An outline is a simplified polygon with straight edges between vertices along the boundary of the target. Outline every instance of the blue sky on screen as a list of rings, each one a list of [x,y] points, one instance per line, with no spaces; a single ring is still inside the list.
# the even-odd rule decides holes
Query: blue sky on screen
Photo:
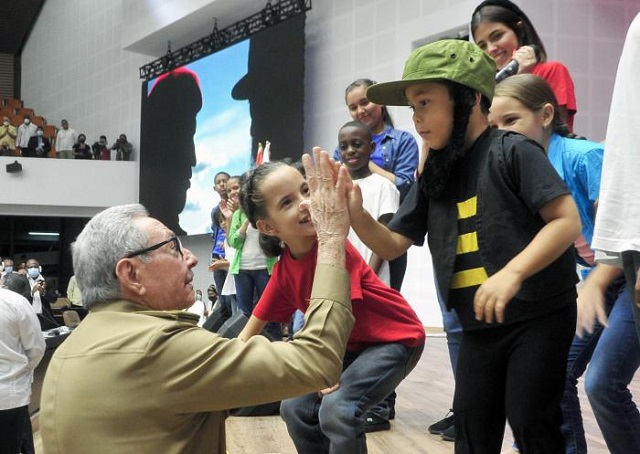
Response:
[[[234,100],[230,95],[235,84],[246,74],[249,48],[249,39],[185,66],[198,75],[202,91],[203,105],[197,117],[197,128],[194,138],[197,163],[194,168],[185,206],[179,217],[181,226],[190,236],[210,232],[210,211],[219,199],[213,189],[215,173],[223,170],[232,175],[239,175],[249,168],[251,161],[251,138],[250,131],[251,121],[248,100]],[[149,91],[155,80],[148,83]]]

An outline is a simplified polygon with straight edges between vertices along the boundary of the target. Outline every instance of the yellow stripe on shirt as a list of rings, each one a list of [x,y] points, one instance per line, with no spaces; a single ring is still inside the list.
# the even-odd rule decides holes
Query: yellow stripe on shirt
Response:
[[[458,219],[465,219],[477,215],[477,196],[475,196],[462,202],[457,203],[458,213]]]
[[[488,276],[485,269],[482,267],[478,268],[475,268],[454,273],[452,277],[451,282],[450,289],[457,289],[476,286],[480,285],[488,279]]]
[[[456,255],[464,254],[466,253],[475,252],[479,250],[478,243],[477,232],[466,233],[468,234],[459,235],[458,237]]]

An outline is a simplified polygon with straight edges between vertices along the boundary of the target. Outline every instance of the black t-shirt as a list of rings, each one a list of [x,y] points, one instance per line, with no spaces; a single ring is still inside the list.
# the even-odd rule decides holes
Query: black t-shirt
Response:
[[[433,257],[439,255],[435,248],[446,248],[446,256],[454,256],[453,274],[448,277],[446,289],[440,286],[441,295],[448,295],[449,306],[454,307],[465,329],[469,329],[496,326],[476,321],[473,311],[473,297],[482,279],[474,286],[464,286],[451,291],[452,282],[456,288],[456,272],[484,268],[487,264],[482,262],[480,254],[483,243],[479,242],[478,249],[470,255],[456,254],[461,242],[461,236],[471,234],[479,230],[478,216],[482,216],[481,207],[493,202],[485,189],[483,202],[477,204],[478,213],[467,219],[458,219],[458,202],[469,202],[481,192],[478,187],[479,172],[485,164],[492,142],[498,134],[488,128],[476,141],[461,160],[456,164],[446,190],[438,204],[448,206],[457,214],[449,218],[445,228],[455,231],[458,236],[458,245],[450,249],[451,245],[430,241]],[[509,186],[523,209],[533,217],[548,203],[557,197],[569,193],[549,162],[541,147],[533,141],[517,139],[509,149],[504,150],[505,160],[492,160],[500,162],[500,171],[490,166],[490,178],[509,179]],[[419,180],[429,177],[423,172],[388,225],[391,230],[411,239],[416,245],[422,245],[429,226],[429,204],[434,202],[429,199],[424,183]],[[519,321],[552,312],[575,300],[575,289],[570,282],[575,282],[575,272],[565,266],[556,278],[567,280],[566,290],[560,294],[551,294],[542,301],[523,300],[516,297],[507,306],[505,323]],[[493,229],[492,237],[514,235],[510,226],[499,222],[493,222],[485,217],[482,221],[486,230]],[[492,251],[485,251],[484,257],[491,256]],[[434,262],[434,269],[438,270],[438,264]]]

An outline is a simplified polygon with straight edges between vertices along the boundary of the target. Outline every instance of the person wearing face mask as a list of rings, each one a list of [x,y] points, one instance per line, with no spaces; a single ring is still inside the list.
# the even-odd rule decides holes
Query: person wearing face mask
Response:
[[[116,142],[111,149],[116,151],[116,160],[121,161],[130,161],[133,149],[133,145],[127,140],[127,136],[124,134],[120,134],[120,135]]]
[[[75,159],[82,159],[87,160],[92,159],[92,153],[91,148],[86,142],[86,135],[82,133],[78,135],[78,141],[73,146],[73,153]]]
[[[41,267],[39,263],[36,259],[32,258],[27,260],[26,264],[27,278],[31,287],[32,303],[34,309],[40,321],[43,330],[54,328],[59,326],[54,317],[50,305],[53,298],[47,291],[45,280],[41,273]]]
[[[10,122],[8,117],[4,115],[3,119],[3,123],[0,127],[0,156],[9,156],[15,148],[16,144],[17,130]]]
[[[41,127],[37,127],[36,134],[29,139],[26,156],[23,152],[23,156],[28,157],[33,157],[44,158],[48,157],[48,154],[51,149],[51,144],[50,139],[44,136],[43,130]]]
[[[107,139],[105,135],[101,135],[98,141],[94,143],[92,147],[93,153],[93,158],[96,160],[111,160],[110,151],[108,145]]]
[[[37,129],[36,125],[32,124],[29,115],[27,115],[17,129],[16,143],[16,147],[20,149],[20,154],[23,156],[29,156],[29,150],[28,150],[30,138],[36,134]]]
[[[60,159],[73,159],[73,145],[78,141],[78,133],[74,129],[70,128],[67,119],[62,119],[61,124],[62,128],[58,132],[56,138],[56,156]]]

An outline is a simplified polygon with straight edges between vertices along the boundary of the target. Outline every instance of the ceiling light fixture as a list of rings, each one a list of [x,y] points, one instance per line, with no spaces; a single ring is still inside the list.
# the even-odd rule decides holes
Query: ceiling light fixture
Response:
[[[34,236],[54,236],[58,237],[60,234],[56,232],[44,232],[36,231],[33,231],[29,232],[29,235]]]

